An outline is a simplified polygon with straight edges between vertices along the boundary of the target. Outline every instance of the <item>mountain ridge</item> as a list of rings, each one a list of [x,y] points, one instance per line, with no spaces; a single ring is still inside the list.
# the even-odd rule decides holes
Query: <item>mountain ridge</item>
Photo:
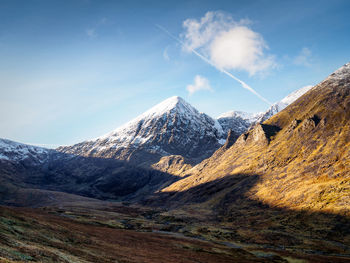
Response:
[[[247,176],[244,180],[258,180],[245,196],[271,206],[302,210],[331,212],[349,215],[347,208],[350,204],[350,181],[348,176],[350,163],[350,63],[348,63],[304,94],[283,110],[266,121],[262,124],[258,124],[242,135],[230,146],[221,148],[211,157],[184,173],[182,179],[162,190],[165,193],[176,193],[169,196],[169,200],[190,200],[191,196],[181,197],[180,192],[214,181],[218,181],[230,175],[233,181],[241,175],[258,175],[257,179]],[[210,203],[215,207],[222,198],[219,191],[212,195]],[[198,190],[195,195],[207,195]],[[224,192],[228,193],[231,189],[229,185]]]

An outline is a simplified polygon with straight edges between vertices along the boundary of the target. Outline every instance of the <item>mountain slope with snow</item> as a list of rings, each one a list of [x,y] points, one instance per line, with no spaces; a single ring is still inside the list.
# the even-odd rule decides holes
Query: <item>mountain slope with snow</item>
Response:
[[[0,160],[15,161],[31,160],[34,162],[39,164],[44,162],[49,158],[49,154],[51,150],[45,148],[24,144],[15,142],[10,140],[4,139],[0,139]]]
[[[291,104],[308,91],[313,87],[312,85],[308,85],[295,91],[288,95],[280,101],[275,103],[264,113],[260,115],[254,123],[261,123],[268,119],[277,113],[281,111],[289,105]]]
[[[282,110],[295,101],[314,86],[306,86],[293,92],[278,102],[274,104],[264,112],[254,113],[255,114],[239,111],[230,111],[222,114],[216,119],[221,125],[225,135],[227,135],[230,129],[237,138],[251,127],[258,123],[262,123],[263,122]]]
[[[217,121],[219,122],[222,127],[223,130],[226,135],[228,134],[229,130],[233,130],[231,131],[238,136],[248,130],[252,123],[256,122],[257,120],[261,115],[261,113],[257,113],[255,114],[239,111],[232,111],[224,113],[217,117]]]
[[[224,134],[220,124],[215,120],[203,113],[201,113],[180,97],[175,96],[165,100],[126,124],[110,133],[92,140],[87,141],[71,146],[57,148],[61,152],[94,157],[110,158],[130,161],[137,164],[144,163],[156,163],[162,156],[176,155],[180,155],[186,158],[197,161],[210,156],[220,145],[223,141]]]

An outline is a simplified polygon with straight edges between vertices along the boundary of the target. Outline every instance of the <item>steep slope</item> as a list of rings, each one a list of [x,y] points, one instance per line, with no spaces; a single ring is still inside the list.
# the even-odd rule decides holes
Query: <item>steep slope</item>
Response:
[[[306,93],[282,111],[265,122],[242,134],[232,146],[228,145],[222,147],[210,158],[204,161],[187,172],[187,177],[164,189],[162,198],[179,202],[191,202],[195,200],[207,200],[206,206],[217,209],[225,203],[225,213],[234,213],[233,204],[233,200],[239,196],[271,206],[292,209],[306,209],[310,211],[322,211],[350,215],[350,146],[350,63],[348,63]],[[196,189],[195,193],[190,189]]]
[[[289,105],[291,104],[304,94],[314,86],[306,86],[304,87],[299,89],[295,91],[288,95],[280,101],[275,103],[268,109],[264,113],[260,113],[259,115],[251,124],[261,123],[272,117],[274,115],[281,111]]]
[[[158,162],[162,156],[176,155],[180,155],[194,162],[201,160],[208,157],[219,147],[223,137],[222,129],[218,122],[207,115],[203,113],[199,113],[196,109],[179,97],[171,97],[152,108],[135,119],[106,135],[93,140],[83,142],[72,146],[64,147],[57,149],[62,152],[85,156],[117,159],[124,160],[137,164],[145,163],[150,164]]]

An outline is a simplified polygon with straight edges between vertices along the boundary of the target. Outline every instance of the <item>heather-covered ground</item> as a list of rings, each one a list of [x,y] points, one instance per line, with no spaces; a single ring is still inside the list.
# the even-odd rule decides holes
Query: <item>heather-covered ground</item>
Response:
[[[261,218],[257,214],[247,213],[247,221],[239,226],[235,226],[231,223],[227,222],[216,223],[202,220],[193,209],[183,210],[164,211],[115,203],[100,203],[88,202],[62,207],[49,207],[37,209],[0,207],[0,252],[1,262],[26,262],[30,261],[49,262],[224,262],[350,262],[349,258],[345,254],[346,246],[334,241],[324,241],[301,230],[295,233],[295,238],[288,244],[288,230],[283,234],[283,228],[277,229],[273,223],[276,218],[269,220],[265,218],[264,225],[257,223],[253,226],[252,221]],[[296,227],[302,227],[301,221],[309,217],[300,215],[293,224]],[[294,242],[304,238],[304,242]],[[325,248],[332,243],[333,247]]]

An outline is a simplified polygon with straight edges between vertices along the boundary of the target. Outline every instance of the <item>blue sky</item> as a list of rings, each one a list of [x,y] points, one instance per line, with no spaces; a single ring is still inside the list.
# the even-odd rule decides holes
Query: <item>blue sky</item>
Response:
[[[350,61],[350,1],[272,1],[95,1],[83,0],[61,1],[30,1],[0,0],[0,137],[32,144],[65,145],[96,137],[114,129],[166,98],[177,95],[182,97],[200,110],[214,117],[229,110],[239,110],[251,112],[264,111],[269,105],[237,82],[218,70],[223,68],[244,82],[269,101],[276,102],[293,91],[304,86],[316,84],[340,66]],[[214,63],[213,67],[191,52],[192,47]],[[155,25],[159,25],[184,42],[184,47]]]

